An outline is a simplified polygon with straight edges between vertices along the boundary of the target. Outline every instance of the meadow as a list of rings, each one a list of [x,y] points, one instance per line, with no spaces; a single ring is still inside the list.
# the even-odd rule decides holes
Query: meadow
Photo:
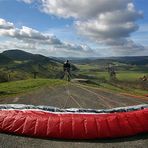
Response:
[[[30,91],[41,88],[42,87],[52,87],[62,85],[64,85],[66,82],[62,80],[52,79],[30,79],[26,80],[14,81],[10,82],[0,83],[0,97],[5,97],[9,96],[16,95],[29,92]]]
[[[147,68],[145,71],[141,70],[141,67],[139,66],[134,67],[134,69],[126,64],[122,64],[122,68],[120,67],[121,65],[118,66],[121,68],[116,67],[116,80],[111,80],[110,76],[107,70],[106,65],[100,65],[94,64],[96,65],[90,64],[81,64],[83,65],[78,65],[76,66],[80,69],[79,73],[81,77],[88,78],[89,80],[89,85],[95,85],[98,87],[107,89],[115,92],[122,93],[128,93],[138,95],[143,95],[148,94],[148,83],[141,80],[139,79],[141,78],[145,75],[146,76],[148,76],[148,73]],[[128,70],[123,66],[130,67]]]

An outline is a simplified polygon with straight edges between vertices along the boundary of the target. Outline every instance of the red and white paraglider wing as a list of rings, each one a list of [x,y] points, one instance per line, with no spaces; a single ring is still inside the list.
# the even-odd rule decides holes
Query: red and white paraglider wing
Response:
[[[15,134],[29,136],[45,138],[50,138],[73,139],[87,139],[108,138],[112,138],[130,136],[141,133],[145,133],[148,132],[148,105],[141,105],[129,107],[109,109],[110,110],[104,110],[82,109],[62,109],[45,106],[21,105],[0,105],[0,132]]]

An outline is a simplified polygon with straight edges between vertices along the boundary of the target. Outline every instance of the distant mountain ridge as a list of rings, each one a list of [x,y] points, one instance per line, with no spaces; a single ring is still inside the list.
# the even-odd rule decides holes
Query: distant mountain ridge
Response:
[[[148,56],[135,56],[131,57],[118,57],[120,58],[116,57],[118,58],[112,58],[119,61],[122,62],[129,64],[136,65],[147,65],[148,63]]]
[[[99,58],[85,58],[81,59],[83,58],[72,59],[71,61],[75,63],[84,64],[95,64],[99,63],[106,64],[114,62],[118,62],[127,64],[136,65],[148,65],[148,56],[132,56],[130,57],[115,57]]]

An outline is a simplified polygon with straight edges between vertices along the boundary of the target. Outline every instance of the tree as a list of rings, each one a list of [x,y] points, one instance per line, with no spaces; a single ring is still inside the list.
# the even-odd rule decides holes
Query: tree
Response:
[[[33,74],[33,78],[36,79],[37,77],[38,72],[36,71],[32,72]]]

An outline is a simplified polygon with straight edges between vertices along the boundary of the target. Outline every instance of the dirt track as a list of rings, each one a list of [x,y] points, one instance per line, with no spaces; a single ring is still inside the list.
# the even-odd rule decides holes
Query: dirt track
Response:
[[[42,105],[46,105],[64,108],[72,108],[70,107],[76,108],[80,107],[87,108],[97,108],[95,109],[108,108],[119,107],[123,106],[143,104],[144,103],[148,103],[148,99],[143,99],[133,98],[125,96],[119,94],[115,94],[110,92],[103,91],[99,89],[89,87],[89,88],[85,86],[73,83],[71,84],[69,83],[68,85],[60,87],[61,86],[54,88],[42,88],[38,91],[34,91],[25,95],[7,99],[0,99],[0,103],[2,104],[7,103],[16,103],[14,104],[20,103],[27,104]],[[26,137],[7,135],[5,134],[0,134],[0,148],[10,148],[8,147],[15,148],[50,148],[48,147],[57,148],[70,148],[74,147],[75,148],[84,147],[88,148],[89,147],[93,148],[101,147],[105,148],[116,147],[136,147],[147,148],[148,146],[148,134],[139,135],[134,137],[124,138],[121,139],[107,140],[81,141],[66,141],[60,140],[62,141],[54,140],[47,140],[31,138]]]

